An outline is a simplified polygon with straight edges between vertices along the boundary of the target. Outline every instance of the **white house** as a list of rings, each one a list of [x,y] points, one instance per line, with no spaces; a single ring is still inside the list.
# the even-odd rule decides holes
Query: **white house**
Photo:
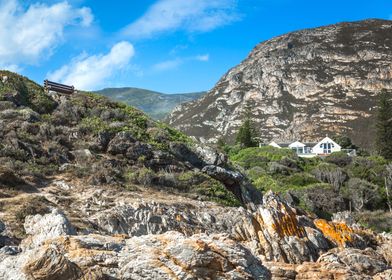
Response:
[[[330,138],[328,137],[326,137],[323,139],[315,145],[312,149],[312,153],[314,153],[318,155],[327,155],[332,153],[341,151],[341,146],[339,145]]]
[[[273,141],[271,142],[267,145],[275,147],[276,148],[282,148],[280,145]]]
[[[317,143],[304,143],[297,141],[290,143],[277,143],[273,141],[268,145],[277,148],[289,148],[293,150],[301,157],[308,157],[321,156],[328,155],[334,152],[338,152],[342,150],[340,145],[339,145],[330,138],[326,137]]]
[[[294,141],[296,142],[290,143],[288,147],[293,150],[295,150],[297,154],[301,154],[305,153],[305,151],[306,145],[298,141]]]

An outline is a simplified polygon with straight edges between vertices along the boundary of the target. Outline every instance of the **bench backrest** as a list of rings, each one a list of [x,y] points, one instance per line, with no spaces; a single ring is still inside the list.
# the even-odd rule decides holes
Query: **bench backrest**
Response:
[[[75,90],[74,87],[75,86],[70,86],[58,83],[53,82],[48,80],[45,80],[44,83],[45,90],[49,91],[53,91],[66,94],[73,94]]]

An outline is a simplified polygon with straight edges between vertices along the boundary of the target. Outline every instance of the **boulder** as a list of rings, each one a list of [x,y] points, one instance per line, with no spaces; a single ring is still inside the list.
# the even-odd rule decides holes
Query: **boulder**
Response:
[[[43,247],[40,251],[36,253],[35,257],[30,260],[24,267],[23,269],[26,275],[31,278],[37,280],[54,280],[59,279],[76,280],[80,279],[83,274],[80,268],[75,264],[70,261],[61,253],[57,250],[53,248],[47,247]]]
[[[46,240],[54,238],[60,236],[71,235],[75,234],[75,230],[73,228],[65,215],[57,209],[53,209],[51,213],[43,215],[38,214],[33,216],[26,216],[24,226],[26,234],[30,236],[23,241],[23,247],[28,248],[32,248],[37,247],[43,244]]]
[[[128,240],[126,245],[120,253],[120,279],[127,279],[223,279],[270,279],[270,275],[268,271],[257,258],[252,255],[247,249],[230,239],[224,235],[215,235],[209,236],[204,234],[194,235],[188,238],[177,232],[169,232],[163,235],[150,235],[139,237],[134,237]]]
[[[378,273],[385,271],[388,267],[382,255],[381,255],[371,248],[366,248],[365,250],[361,250],[353,248],[335,248],[324,254],[316,261],[318,262],[332,264],[339,264],[344,266],[348,269],[353,271],[359,275],[370,275],[372,276]]]
[[[201,170],[206,174],[219,181],[241,201],[245,205],[250,209],[255,210],[257,205],[261,204],[262,196],[260,192],[254,188],[252,184],[246,179],[244,175],[236,171],[229,170],[219,166],[213,165],[207,165]]]
[[[151,159],[153,155],[152,149],[151,145],[142,143],[138,141],[128,148],[125,155],[126,157],[127,158],[134,161],[138,161],[139,159],[143,158],[143,161]]]
[[[114,136],[115,137],[109,141],[107,148],[107,152],[113,155],[121,154],[125,154],[127,151],[132,145],[132,144],[136,142],[136,140],[131,133],[126,131],[121,131],[123,132],[119,132]]]

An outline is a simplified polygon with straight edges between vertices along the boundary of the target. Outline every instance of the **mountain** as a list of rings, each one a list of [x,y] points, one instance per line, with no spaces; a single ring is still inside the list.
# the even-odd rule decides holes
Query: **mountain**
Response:
[[[178,94],[166,94],[158,92],[143,89],[127,87],[125,88],[107,88],[96,92],[96,93],[107,97],[114,101],[119,101],[135,107],[141,110],[153,118],[159,120],[165,118],[177,105],[197,99],[201,97],[205,92],[188,93]]]
[[[215,142],[222,137],[228,142],[233,142],[241,122],[246,106],[250,106],[253,120],[262,140],[288,141],[299,140],[312,142],[326,135],[344,134],[350,136],[357,145],[364,147],[370,147],[374,140],[374,116],[376,100],[375,96],[383,89],[392,90],[392,21],[375,19],[355,22],[347,22],[289,33],[261,43],[254,48],[246,59],[237,66],[229,70],[219,81],[216,86],[200,99],[179,106],[167,117],[167,122],[187,134],[195,137],[204,142]]]
[[[41,86],[22,76],[6,71],[0,71],[0,279],[67,279],[71,280],[94,279],[333,279],[338,276],[344,279],[390,279],[392,236],[386,233],[380,234],[364,228],[350,220],[350,213],[335,215],[333,221],[317,218],[314,214],[296,207],[271,191],[262,194],[229,160],[227,156],[205,145],[200,145],[178,131],[162,123],[153,120],[137,109],[92,93],[79,92],[71,95],[62,95],[51,92],[47,94]],[[292,153],[293,158],[281,157],[278,162],[270,162],[279,170],[295,171],[296,165],[305,163]],[[237,161],[250,163],[245,152]],[[316,206],[326,200],[322,194]],[[258,162],[269,158],[258,155]],[[256,166],[254,177],[262,168]]]

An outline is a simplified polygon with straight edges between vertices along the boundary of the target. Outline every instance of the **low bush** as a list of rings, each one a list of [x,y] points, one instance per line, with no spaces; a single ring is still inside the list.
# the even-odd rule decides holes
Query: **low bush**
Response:
[[[347,153],[345,152],[335,152],[328,156],[325,160],[326,162],[334,164],[340,167],[344,167],[348,165],[352,162],[352,157],[347,155]]]
[[[236,154],[232,154],[230,157],[231,160],[236,163],[247,169],[257,166],[262,167],[266,167],[268,162],[281,160],[284,158],[289,158],[293,160],[298,160],[298,158],[294,151],[287,149],[280,149],[269,146],[262,147],[256,147],[243,149],[237,152]]]
[[[387,232],[392,233],[392,213],[390,212],[386,212],[379,210],[377,211],[371,211],[357,212],[353,213],[354,219],[360,224],[377,232]]]

